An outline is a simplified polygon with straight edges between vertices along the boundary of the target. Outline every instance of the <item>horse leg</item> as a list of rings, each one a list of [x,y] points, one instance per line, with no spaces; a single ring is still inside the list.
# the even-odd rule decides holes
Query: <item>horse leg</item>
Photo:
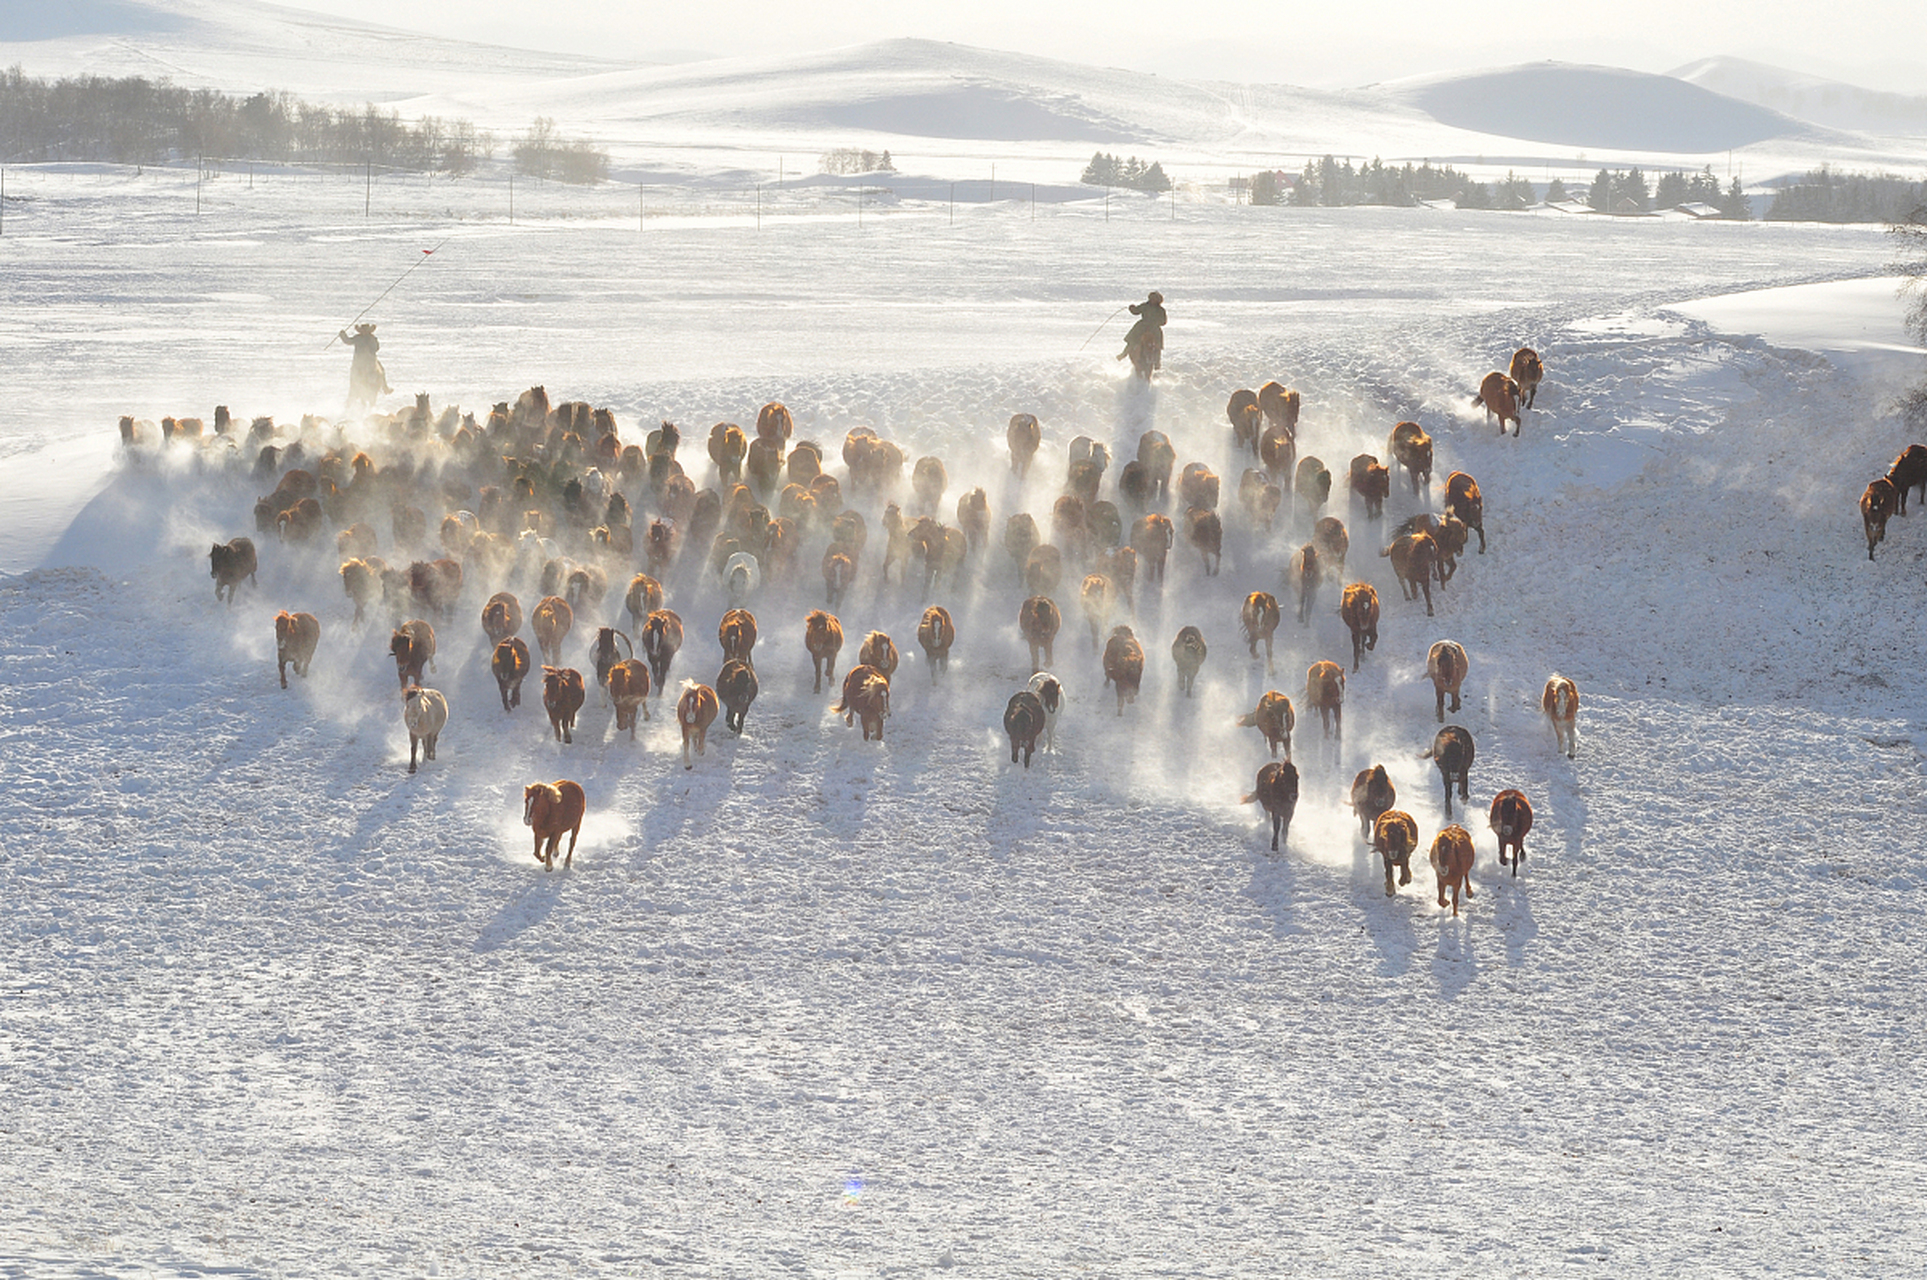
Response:
[[[580,821],[569,830],[570,840],[568,849],[565,855],[565,871],[571,867],[573,853],[579,834]],[[556,840],[559,845],[559,832]]]
[[[411,732],[410,736],[411,754],[408,771],[411,775],[417,772],[417,748],[420,740]]]

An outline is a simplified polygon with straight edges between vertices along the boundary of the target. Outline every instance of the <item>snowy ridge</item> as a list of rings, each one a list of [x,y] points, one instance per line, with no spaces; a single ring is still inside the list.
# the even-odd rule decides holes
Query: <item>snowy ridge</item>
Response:
[[[1507,156],[1524,168],[1569,164],[1581,149],[1599,163],[1694,164],[1749,150],[1770,170],[1800,170],[1829,157],[1844,167],[1920,163],[1918,140],[1868,117],[1866,133],[1825,129],[1757,104],[1757,92],[1722,97],[1714,84],[1605,68],[1546,63],[1337,91],[1173,78],[915,38],[786,55],[653,65],[503,49],[231,0],[116,0],[0,26],[0,65],[17,60],[32,74],[144,75],[236,93],[276,87],[326,101],[393,103],[408,114],[465,117],[509,137],[537,116],[553,117],[568,136],[592,135],[624,165],[715,175],[762,168],[782,153],[857,144],[916,156],[946,177],[981,176],[981,162],[1001,160],[1007,178],[1059,182],[1095,148],[1154,151],[1168,163],[1209,170],[1298,165],[1323,153],[1402,160]]]
[[[392,103],[479,83],[498,84],[593,74],[622,64],[610,60],[504,48],[348,20],[293,7],[245,0],[64,0],[57,6],[24,5],[0,17],[0,67],[20,62],[30,75],[51,76],[82,74],[167,78],[179,85],[240,94],[283,89],[320,101]]]
[[[1692,62],[1667,73],[1675,78],[1821,126],[1885,136],[1919,137],[1927,133],[1927,97],[1877,91],[1780,67],[1732,57],[1714,57]]]
[[[1627,152],[1715,153],[1816,130],[1783,114],[1734,99],[1685,80],[1612,68],[1542,63],[1472,74],[1422,78],[1390,86],[1395,96],[1415,104],[1442,123],[1477,132],[1563,146]]]

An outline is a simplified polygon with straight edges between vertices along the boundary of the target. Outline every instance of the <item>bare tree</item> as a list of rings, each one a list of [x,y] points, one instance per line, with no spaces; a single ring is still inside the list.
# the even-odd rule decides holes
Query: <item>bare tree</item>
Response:
[[[1894,269],[1902,278],[1900,292],[1908,301],[1905,321],[1908,329],[1923,345],[1927,345],[1927,201],[1912,208],[1904,217],[1889,226],[1889,234],[1896,246]],[[1896,406],[1911,431],[1927,430],[1927,382],[1904,393]]]

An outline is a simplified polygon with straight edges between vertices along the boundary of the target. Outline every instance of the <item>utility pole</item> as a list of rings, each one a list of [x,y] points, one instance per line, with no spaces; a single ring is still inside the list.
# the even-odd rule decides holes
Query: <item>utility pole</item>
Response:
[[[201,213],[201,188],[204,171],[204,158],[197,152],[196,207],[195,211],[197,216]]]
[[[371,162],[365,160],[365,184],[364,217],[369,217],[371,209],[371,181],[372,167]]]

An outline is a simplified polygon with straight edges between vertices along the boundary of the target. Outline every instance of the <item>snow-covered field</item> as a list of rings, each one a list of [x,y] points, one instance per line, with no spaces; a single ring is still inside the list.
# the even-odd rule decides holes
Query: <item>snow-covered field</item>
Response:
[[[1347,644],[1329,598],[1308,633],[1287,623],[1273,680],[1236,643],[1236,594],[1271,586],[1302,529],[1256,538],[1234,517],[1221,579],[1176,550],[1167,590],[1140,590],[1147,695],[1120,721],[1072,615],[1057,660],[1075,698],[1056,757],[1012,770],[996,722],[1026,666],[1003,560],[952,603],[963,634],[946,684],[905,661],[886,746],[864,745],[810,694],[799,623],[817,579],[761,598],[763,692],[740,742],[721,733],[687,774],[666,718],[628,744],[592,699],[577,745],[556,747],[532,704],[501,714],[467,600],[434,677],[456,708],[438,760],[412,779],[379,637],[352,637],[332,568],[265,543],[261,582],[231,612],[211,605],[206,544],[248,530],[259,486],[240,474],[110,458],[116,412],[338,413],[346,358],[318,342],[436,229],[122,217],[106,195],[3,241],[15,575],[0,584],[4,882],[5,1176],[22,1191],[0,1230],[7,1274],[927,1274],[1535,1274],[1582,1261],[1624,1272],[1895,1274],[1918,1258],[1920,1040],[1922,687],[1911,630],[1925,544],[1911,516],[1867,563],[1852,498],[1903,442],[1881,405],[1910,371],[1895,302],[1887,282],[1810,287],[1679,308],[1699,296],[1878,272],[1886,247],[1871,229],[1635,225],[1362,210],[1250,221],[1232,210],[1104,222],[1085,208],[1029,223],[1015,210],[742,228],[493,227],[464,231],[379,311],[396,386],[479,408],[530,383],[616,407],[626,433],[668,415],[694,431],[781,395],[818,440],[867,423],[989,488],[995,520],[1053,497],[1066,439],[1082,431],[1127,447],[1147,424],[1235,478],[1221,406],[1228,389],[1280,376],[1305,391],[1304,448],[1339,466],[1411,415],[1486,489],[1491,553],[1467,556],[1432,620],[1400,600],[1358,512],[1351,562],[1385,597],[1383,641],[1351,685],[1342,758],[1299,729],[1305,792],[1286,852],[1269,857],[1246,790],[1263,750],[1231,717]],[[1341,801],[1352,770],[1383,760],[1428,840],[1441,824],[1424,649],[1444,635],[1468,647],[1475,812],[1504,785],[1526,789],[1539,811],[1524,875],[1502,879],[1480,816],[1477,896],[1456,922],[1429,899],[1430,869],[1390,901]],[[546,875],[527,856],[516,800],[526,780],[577,777],[593,807],[576,869]],[[1146,396],[1109,359],[1121,322],[1080,353],[1081,336],[1142,282],[1172,299],[1168,375]],[[1525,340],[1545,350],[1551,375],[1521,440],[1498,440],[1466,402],[1475,376]],[[268,618],[278,607],[312,608],[326,631],[311,679],[276,688]],[[1531,703],[1555,667],[1585,690],[1579,760],[1557,758]],[[711,675],[720,594],[688,575],[670,585],[690,627],[681,672]],[[1044,418],[1047,450],[1027,490],[1006,479],[1001,427],[1019,409]],[[910,640],[916,596],[869,583],[842,618]],[[1167,644],[1190,621],[1213,643],[1197,700],[1175,698]],[[1861,351],[1822,356],[1775,333],[1831,305]]]
[[[582,215],[552,189],[507,219],[452,212],[454,187],[376,190],[283,175],[193,190],[177,173],[11,169],[0,257],[0,458],[0,709],[0,1069],[1,1275],[1180,1275],[1907,1274],[1922,1256],[1922,894],[1927,888],[1918,622],[1927,530],[1910,514],[1868,563],[1854,499],[1907,441],[1886,406],[1919,373],[1877,228],[1656,223],[1414,210],[1280,210],[1134,203],[901,207],[878,217],[799,198],[767,214]],[[663,713],[630,744],[592,694],[574,746],[549,739],[537,699],[500,711],[471,590],[442,634],[437,685],[455,709],[438,758],[412,777],[381,628],[354,636],[332,561],[262,539],[261,580],[230,610],[212,603],[207,545],[251,530],[260,484],[241,465],[118,454],[119,414],[341,415],[348,358],[327,336],[438,243],[376,311],[397,407],[419,390],[479,412],[530,385],[614,408],[627,438],[669,417],[702,484],[706,428],[780,397],[829,452],[858,424],[948,460],[954,497],[983,484],[994,519],[1049,507],[1074,434],[1106,439],[1121,462],[1149,426],[1225,477],[1226,558],[1216,579],[1180,544],[1163,588],[1140,583],[1135,624],[1149,658],[1143,698],[1118,718],[1067,587],[1055,667],[1072,692],[1056,755],[1013,769],[998,721],[1029,668],[1002,552],[948,603],[961,632],[950,676],[933,685],[915,649],[916,591],[876,583],[877,532],[844,629],[889,631],[906,651],[884,745],[862,743],[811,691],[800,617],[820,602],[814,538],[797,581],[759,596],[761,694],[740,740],[718,729],[692,772]],[[1337,471],[1411,417],[1438,440],[1434,492],[1395,491],[1382,526],[1335,498],[1353,537],[1348,576],[1378,585],[1383,638],[1350,684],[1342,751],[1301,718],[1295,745],[1305,791],[1283,852],[1244,795],[1265,751],[1233,717],[1350,646],[1329,590],[1308,630],[1285,620],[1273,677],[1237,641],[1237,600],[1277,580],[1304,527],[1262,535],[1239,517],[1225,396],[1273,377],[1304,392],[1300,445]],[[1435,904],[1429,867],[1391,899],[1343,801],[1353,771],[1384,762],[1427,843],[1443,823],[1423,657],[1444,636],[1468,649],[1476,895],[1458,919]],[[1483,485],[1490,551],[1467,554],[1432,618],[1402,600],[1377,549],[1460,468]],[[561,776],[590,794],[579,867],[547,874],[529,858],[521,786]],[[1468,403],[1479,376],[1526,342],[1545,353],[1549,377],[1519,439],[1499,438]],[[1165,373],[1148,393],[1120,376],[1116,307],[1155,286],[1172,308]],[[722,593],[690,567],[667,584],[689,632],[676,674],[713,679]],[[1538,813],[1523,874],[1501,875],[1483,809],[1502,787],[1526,790]],[[282,607],[316,612],[323,642],[310,678],[277,688],[270,617]],[[1584,691],[1578,760],[1556,755],[1535,699],[1555,668]],[[1046,444],[1027,486],[1009,478],[1003,426],[1019,410],[1043,419]],[[1195,700],[1177,697],[1169,643],[1190,622],[1212,645]]]

